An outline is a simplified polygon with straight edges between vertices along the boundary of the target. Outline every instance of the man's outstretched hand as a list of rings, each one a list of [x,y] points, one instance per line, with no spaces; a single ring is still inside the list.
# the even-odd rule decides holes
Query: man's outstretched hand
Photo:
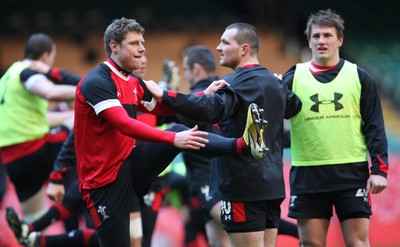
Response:
[[[179,132],[177,132],[175,137],[174,144],[177,147],[183,149],[189,149],[198,150],[201,148],[205,147],[205,144],[208,143],[208,140],[201,137],[208,135],[208,133],[203,131],[196,131],[198,130],[198,126],[197,125],[193,128],[185,131]]]

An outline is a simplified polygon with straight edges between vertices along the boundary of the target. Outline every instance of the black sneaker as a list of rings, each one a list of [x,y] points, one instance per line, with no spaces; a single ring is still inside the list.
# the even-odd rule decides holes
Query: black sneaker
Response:
[[[261,159],[265,156],[268,149],[265,145],[264,138],[264,129],[267,125],[267,121],[263,117],[263,109],[260,109],[258,105],[254,103],[249,105],[248,110],[246,126],[243,135],[244,140],[247,146],[250,150],[251,155],[255,159]]]
[[[28,236],[29,232],[29,225],[26,223],[21,221],[18,215],[14,209],[13,207],[7,207],[6,212],[6,217],[8,224],[15,235],[17,240],[19,244],[24,244]]]

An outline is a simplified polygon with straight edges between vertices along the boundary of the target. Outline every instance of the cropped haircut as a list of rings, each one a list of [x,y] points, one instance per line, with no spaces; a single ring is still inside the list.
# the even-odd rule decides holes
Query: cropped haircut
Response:
[[[38,59],[46,52],[51,53],[54,47],[54,42],[52,38],[48,35],[44,33],[36,33],[32,35],[28,38],[28,39],[25,46],[25,51],[24,58],[29,59],[37,60]]]
[[[307,37],[308,40],[310,40],[311,34],[312,25],[324,26],[333,27],[336,29],[337,35],[340,39],[341,38],[343,37],[344,29],[344,21],[341,16],[330,9],[326,9],[328,10],[320,10],[316,13],[309,16],[306,28],[304,32]]]
[[[190,47],[185,50],[183,54],[183,58],[187,56],[187,61],[189,68],[193,68],[193,65],[196,63],[200,64],[206,72],[211,73],[215,73],[216,69],[216,60],[214,55],[207,47],[200,45],[196,45]]]
[[[104,44],[106,51],[109,57],[111,55],[112,51],[109,45],[111,41],[115,41],[117,44],[121,44],[125,37],[128,32],[138,32],[142,34],[144,34],[145,30],[135,19],[129,19],[122,17],[121,19],[117,19],[112,22],[107,28],[104,34]]]
[[[235,34],[235,39],[237,43],[241,45],[246,43],[250,45],[251,56],[252,55],[257,55],[258,51],[259,51],[260,37],[255,27],[249,24],[245,23],[235,23],[230,25],[224,30],[236,29],[237,31],[236,36]]]

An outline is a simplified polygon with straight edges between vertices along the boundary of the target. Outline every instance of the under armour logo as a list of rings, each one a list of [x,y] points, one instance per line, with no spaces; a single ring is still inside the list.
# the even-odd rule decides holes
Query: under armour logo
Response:
[[[364,202],[368,202],[368,194],[365,188],[362,188],[358,189],[356,194],[355,197],[362,197],[364,198]]]
[[[144,196],[143,197],[144,204],[148,206],[149,207],[151,207],[155,199],[155,192],[152,191],[150,192]]]
[[[290,203],[289,207],[294,207],[295,200],[297,199],[297,195],[294,195],[290,196]]]
[[[337,93],[335,91],[334,95],[334,99],[332,100],[319,100],[319,95],[317,94],[312,95],[310,98],[315,104],[311,106],[310,110],[315,112],[319,112],[319,108],[320,104],[324,105],[329,104],[334,104],[335,110],[336,111],[343,109],[343,105],[338,101],[343,97],[343,94]]]
[[[231,219],[231,215],[224,215],[224,220],[226,221],[230,221]]]
[[[202,194],[205,196],[206,201],[210,201],[212,198],[213,197],[209,196],[209,185],[203,185],[200,189]]]

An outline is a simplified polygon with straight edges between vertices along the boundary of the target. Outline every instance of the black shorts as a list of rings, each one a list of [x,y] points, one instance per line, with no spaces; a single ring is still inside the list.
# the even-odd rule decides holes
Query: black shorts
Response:
[[[83,189],[82,194],[85,205],[91,216],[97,231],[100,243],[106,244],[113,242],[115,246],[128,246],[130,241],[129,234],[129,213],[139,201],[139,197],[147,194],[152,183],[157,177],[173,160],[181,150],[172,145],[163,143],[152,143],[137,141],[135,147],[127,159],[121,166],[116,179],[112,182],[99,188],[93,189]],[[176,125],[167,130],[176,131],[188,130],[182,125]],[[147,235],[145,231],[146,227],[144,227],[144,234]]]
[[[129,158],[121,167],[116,179],[111,183],[99,188],[88,190],[82,190],[82,196],[86,207],[93,220],[95,226],[99,235],[112,229],[115,224],[118,224],[125,219],[129,219],[129,215],[133,208],[140,203],[138,197],[133,188],[132,174],[129,163]]]
[[[210,212],[212,208],[215,204],[219,203],[220,200],[216,198],[209,196],[209,185],[207,184],[205,184],[199,188],[197,192],[196,196],[200,201],[202,209],[209,215]],[[211,218],[209,218],[205,220],[209,220]]]
[[[333,206],[340,221],[352,218],[368,218],[372,214],[370,202],[370,195],[365,192],[365,189],[361,188],[358,189],[352,189],[348,190],[311,194],[291,195],[289,206],[289,211],[288,216],[292,218],[323,218],[330,219],[333,214]]]
[[[9,178],[15,186],[18,197],[22,203],[38,192],[49,178],[50,174],[53,169],[54,163],[63,143],[66,139],[69,131],[66,127],[62,127],[58,131],[47,134],[44,138],[44,145],[32,153],[5,164]]]
[[[199,188],[192,188],[191,205],[190,204],[191,210],[196,211],[197,215],[201,215],[201,220],[200,224],[204,225],[203,222],[206,223],[212,219],[211,212],[212,209],[214,205],[220,202],[220,200],[216,198],[209,196],[209,184],[205,184]]]
[[[282,198],[277,200],[256,201],[236,202],[238,201],[233,202],[221,200],[221,219],[222,225],[224,230],[228,232],[248,232],[263,231],[269,228],[278,228],[280,219],[281,210],[280,206],[283,200]]]

